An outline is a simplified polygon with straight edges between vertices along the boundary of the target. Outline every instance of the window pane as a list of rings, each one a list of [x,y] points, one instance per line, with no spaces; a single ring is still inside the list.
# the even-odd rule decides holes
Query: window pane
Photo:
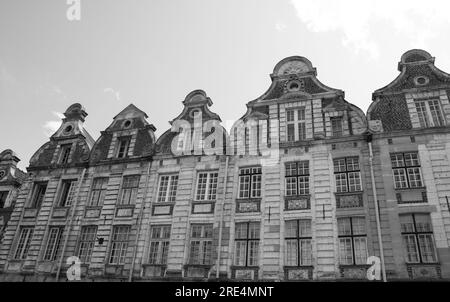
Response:
[[[365,218],[361,217],[352,217],[352,221],[353,233],[355,235],[365,235],[366,233],[366,229]]]
[[[246,176],[239,176],[239,198],[247,198],[249,197],[250,183],[250,176],[248,175],[244,175]]]
[[[287,177],[286,180],[286,196],[298,195],[297,194],[297,178],[295,177]]]
[[[298,162],[298,175],[309,175],[309,161],[300,161],[302,162]]]
[[[405,169],[394,169],[393,172],[394,180],[394,184],[395,188],[408,188],[408,185],[406,177]]]
[[[167,189],[168,191],[169,176],[161,176],[160,179],[159,191],[158,196],[158,202],[162,202],[166,201]]]
[[[413,217],[412,215],[400,215],[399,218],[400,218],[401,232],[404,233],[410,233],[415,231]]]
[[[299,194],[302,195],[308,195],[309,193],[309,176],[300,176],[298,178]]]
[[[403,154],[391,154],[391,163],[393,168],[404,167],[404,163]]]
[[[330,119],[331,121],[332,135],[333,137],[337,137],[342,136],[342,118],[338,117],[334,117]]]
[[[366,237],[355,237],[354,239],[355,259],[355,264],[366,264],[367,260],[367,248]]]
[[[297,240],[295,239],[286,239],[286,265],[289,266],[296,266],[298,265],[297,261],[298,251],[298,247]]]
[[[403,235],[403,243],[405,250],[406,257],[406,261],[409,263],[418,263],[419,261],[417,246],[415,235],[410,234],[412,235]]]
[[[289,238],[296,238],[298,234],[297,231],[297,220],[288,220],[290,221],[285,221],[285,237]]]
[[[297,174],[297,163],[286,163],[286,176],[296,176]]]
[[[299,140],[305,140],[306,138],[306,126],[304,122],[300,123],[298,123],[298,130],[299,136]]]
[[[177,187],[178,183],[178,175],[172,175],[170,179],[170,187],[168,199],[169,202],[175,202],[176,198]]]
[[[416,227],[416,231],[419,232],[431,232],[433,231],[430,217],[428,214],[415,214],[414,219],[415,217]]]
[[[339,238],[339,245],[340,263],[343,264],[353,264],[352,244],[352,242],[351,238]]]
[[[257,198],[261,196],[261,174],[255,174],[257,175],[252,175],[252,196],[253,198]]]
[[[360,172],[349,172],[348,174],[349,186],[349,190],[350,192],[361,191],[361,185]]]
[[[287,127],[287,141],[291,142],[294,141],[295,141],[295,125],[293,124],[288,124]]]
[[[351,158],[347,158],[347,171],[359,171],[359,159],[355,157]]]
[[[249,245],[248,262],[248,266],[256,266],[258,263],[259,245],[259,241],[253,240],[251,241],[249,241]]]
[[[260,224],[256,222],[254,223],[249,223],[249,239],[259,239],[260,231]]]
[[[208,200],[215,200],[216,198],[217,191],[218,173],[209,173],[209,183],[208,196]]]
[[[421,179],[420,168],[416,167],[417,168],[408,168],[407,170],[409,179],[410,187],[413,188],[418,187],[422,187],[422,183]]]
[[[312,253],[311,240],[309,239],[302,239],[301,241],[300,239],[300,244],[301,256],[300,261],[301,261],[300,265],[311,265],[312,263]]]
[[[196,200],[204,200],[205,198],[207,182],[208,174],[206,173],[199,173],[198,176],[197,189]]]
[[[235,252],[235,265],[240,266],[245,266],[246,250],[246,241],[236,241]]]
[[[334,162],[334,172],[346,172],[346,164],[345,159],[335,159]]]
[[[311,229],[311,221],[309,220],[299,220],[299,237],[310,237],[312,236]]]
[[[438,100],[429,100],[428,103],[434,126],[436,127],[438,126],[442,126],[444,125],[442,113],[440,109],[439,102]]]
[[[418,114],[420,124],[422,128],[426,127],[430,127],[429,126],[428,116],[427,115],[425,102],[415,102],[416,108],[416,110]]]
[[[405,153],[404,156],[406,166],[418,166],[420,165],[418,155],[418,153],[414,152],[410,153]]]
[[[350,218],[339,218],[338,221],[338,235],[341,236],[347,235],[351,235],[351,229]]]
[[[419,242],[420,252],[421,250],[422,261],[425,263],[432,263],[437,262],[436,255],[436,253],[434,245],[433,235],[431,234],[419,234],[418,236]]]
[[[339,174],[335,174],[336,184],[336,189],[338,193],[341,192],[346,192],[348,191],[347,186],[347,182],[346,175],[345,173],[341,173]]]

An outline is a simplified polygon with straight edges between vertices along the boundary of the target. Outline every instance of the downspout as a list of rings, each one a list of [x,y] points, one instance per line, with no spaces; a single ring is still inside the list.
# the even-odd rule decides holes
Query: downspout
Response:
[[[56,277],[55,281],[59,281],[59,277],[63,260],[65,251],[67,246],[69,235],[70,237],[70,232],[72,227],[73,219],[75,215],[79,200],[79,194],[82,182],[83,182],[85,176],[86,170],[86,168],[84,168],[81,175],[80,180],[78,184],[77,191],[75,197],[75,203],[73,206],[72,212],[68,223],[68,228],[60,258],[56,275]]]
[[[216,279],[219,279],[220,267],[221,250],[222,244],[222,238],[223,222],[225,205],[226,197],[226,191],[228,172],[229,157],[230,156],[226,155],[225,170],[223,188],[223,193],[222,204],[221,215],[219,223],[219,237],[217,257],[216,270]]]
[[[148,190],[149,183],[150,177],[150,172],[152,164],[152,160],[150,160],[149,163],[148,167],[147,174],[146,184],[143,197],[141,209],[139,214],[137,223],[138,225],[138,230],[136,234],[136,237],[134,245],[132,262],[131,264],[128,281],[132,283],[132,279],[134,267],[136,259],[137,252],[137,248],[139,237],[142,225],[142,218],[145,207],[145,202]]]
[[[380,220],[379,211],[379,206],[375,184],[375,180],[373,166],[373,161],[372,138],[372,134],[367,135],[367,140],[369,148],[369,159],[371,178],[372,188],[374,200],[376,217],[377,231],[378,238],[380,251],[381,265],[381,267],[383,282],[387,282],[386,277],[385,264],[384,257],[383,244],[382,240]]]

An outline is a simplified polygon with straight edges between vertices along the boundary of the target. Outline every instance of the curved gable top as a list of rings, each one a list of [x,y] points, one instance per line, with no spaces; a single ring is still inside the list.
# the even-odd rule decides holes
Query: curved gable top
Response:
[[[317,78],[317,70],[307,58],[300,56],[291,56],[282,60],[275,65],[273,72],[270,76],[272,80],[272,83],[268,90],[260,97],[248,103],[250,105],[262,102],[279,99],[285,97],[291,97],[296,95],[307,97],[317,94],[335,94],[344,96],[344,92],[341,90],[329,87],[320,82]]]
[[[450,75],[447,73],[439,69],[435,65],[435,58],[425,51],[420,49],[412,49],[403,54],[399,63],[398,64],[398,69],[401,73],[389,84],[375,91],[372,98],[374,101],[377,96],[384,94],[401,93],[405,90],[410,89],[417,89],[438,87],[444,85],[450,85]]]

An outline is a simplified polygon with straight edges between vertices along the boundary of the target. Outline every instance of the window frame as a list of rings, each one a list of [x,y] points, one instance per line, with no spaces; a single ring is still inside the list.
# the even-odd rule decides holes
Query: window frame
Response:
[[[331,133],[331,137],[335,138],[342,137],[344,134],[344,120],[342,116],[338,116],[334,117],[330,117],[330,123]],[[340,129],[336,130],[336,122],[339,122],[339,125]]]
[[[72,143],[69,143],[65,144],[61,144],[60,147],[60,153],[58,163],[62,165],[68,164],[69,163],[70,157],[72,150],[73,145]]]
[[[438,256],[434,234],[432,222],[431,218],[429,214],[419,213],[409,213],[405,214],[398,215],[400,216],[408,216],[412,217],[413,224],[413,228],[414,228],[412,232],[407,231],[403,231],[401,220],[400,223],[400,228],[402,239],[402,243],[404,256],[406,264],[434,264],[439,263]],[[420,245],[419,238],[420,235],[431,235],[433,246],[434,253],[433,256],[435,261],[431,262],[425,262],[423,259],[423,255],[422,246]],[[404,239],[405,236],[414,236],[414,241],[417,254],[418,261],[416,262],[408,261],[408,252],[406,249]],[[427,216],[431,229],[431,231],[418,231],[417,227],[416,218],[417,215]],[[398,218],[401,219],[401,217]]]
[[[128,206],[135,205],[136,201],[139,191],[139,185],[141,181],[141,175],[137,175],[133,174],[135,175],[124,175],[122,178],[120,193],[118,196],[117,205],[122,206]],[[137,179],[137,181],[136,185],[130,186],[128,188],[128,183],[125,183],[129,180],[127,179]],[[126,193],[127,195],[129,191],[129,194],[127,199],[126,197]],[[129,200],[125,203],[125,199]],[[127,185],[126,187],[124,186]]]
[[[131,225],[113,225],[112,229],[110,250],[108,256],[108,265],[124,265],[126,261],[127,254],[129,246],[129,240],[131,229]],[[126,235],[126,239],[120,240],[115,239],[116,234],[121,227],[128,232],[119,234],[121,235]],[[115,248],[117,243],[120,248]],[[118,255],[114,254],[116,252],[120,253]],[[112,260],[116,259],[116,261]]]
[[[116,152],[115,157],[119,159],[123,159],[128,157],[128,152],[129,154],[130,149],[129,149],[131,141],[131,136],[121,136],[117,138],[117,148]],[[122,150],[121,152],[122,143],[125,143],[123,152]]]
[[[156,203],[171,203],[176,201],[177,189],[178,191],[179,174],[177,173],[173,173],[171,174],[161,174],[159,175],[158,184],[158,188],[156,198]],[[166,187],[165,188],[165,193],[163,197],[161,195],[162,189],[161,185],[163,184],[162,182],[164,177],[168,178]],[[164,200],[160,200],[161,196]]]
[[[88,264],[91,263],[93,253],[97,239],[98,226],[96,225],[85,225],[81,227],[81,228],[76,251],[76,255],[78,256],[82,263]],[[84,230],[93,229],[94,231],[95,232],[85,234]],[[90,238],[84,238],[92,234],[94,235],[92,239]],[[87,251],[85,252],[81,253],[83,252],[81,251]]]
[[[44,252],[42,258],[43,261],[54,261],[56,260],[61,248],[62,239],[64,231],[64,227],[62,226],[52,226],[48,229],[46,242]],[[53,229],[57,231],[55,235],[55,237],[53,237],[52,233]],[[55,240],[53,241],[50,240]]]
[[[293,142],[302,141],[306,140],[307,135],[306,130],[306,106],[303,106],[295,108],[288,108],[285,110],[286,118],[286,142]],[[290,126],[293,126],[293,132],[294,130],[293,137],[289,134],[290,130]],[[292,120],[288,117],[292,114]],[[299,113],[302,112],[302,114]]]
[[[150,225],[150,234],[149,253],[147,259],[147,263],[151,265],[167,265],[168,258],[168,254],[170,247],[170,241],[172,228],[170,224],[163,225]],[[154,230],[159,228],[159,236],[154,238]],[[152,246],[156,245],[156,253],[152,251]]]
[[[78,183],[77,179],[63,179],[61,182],[58,197],[58,201],[57,206],[60,207],[70,207],[72,204],[76,196],[76,187]],[[66,187],[69,186],[68,188]]]
[[[188,264],[191,265],[213,265],[213,241],[214,225],[211,223],[194,223],[196,224],[191,224],[190,231],[189,245],[189,249]],[[193,253],[193,242],[197,242],[199,247],[198,250],[198,260]],[[201,227],[201,232],[200,237],[193,237],[194,227]],[[206,237],[205,232],[207,235],[207,231],[210,227],[210,236]],[[209,244],[209,249],[207,248]]]
[[[45,196],[47,192],[48,182],[46,181],[38,181],[33,183],[33,188],[31,194],[30,202],[29,204],[29,208],[38,209],[41,207],[45,199]],[[39,191],[42,187],[43,189],[43,193]],[[37,197],[40,196],[39,198]]]
[[[362,216],[350,216],[348,217],[339,217],[337,220],[338,226],[339,260],[339,264],[342,265],[354,266],[357,265],[365,265],[369,254],[367,242],[368,242],[368,237],[367,224],[366,217]],[[346,263],[342,263],[341,246],[341,239],[350,239],[351,243],[352,253],[351,252],[352,260],[351,264]],[[356,263],[355,238],[365,238],[365,252],[366,250],[365,260],[361,263]],[[346,234],[342,235],[339,234],[339,220],[345,220],[349,220],[350,224],[350,234]],[[358,219],[362,219],[364,223],[364,234],[355,234],[354,227],[354,218]]]
[[[234,243],[234,265],[240,267],[253,267],[259,265],[260,251],[259,252],[261,240],[261,223],[258,221],[248,221],[244,222],[235,222]],[[237,250],[238,242],[244,242],[245,250],[245,257],[244,266],[237,263],[238,258],[237,255]],[[256,256],[255,263],[249,263],[249,255],[251,251],[250,244],[252,242],[257,242],[256,251]],[[246,225],[246,233],[245,238],[237,238],[236,234],[236,230],[238,227],[238,225]],[[258,228],[256,233],[257,237],[255,238],[250,238],[250,225],[257,225]]]
[[[290,162],[285,163],[285,196],[303,196],[310,195],[310,173],[309,160]],[[293,189],[288,190],[288,183],[292,185],[293,184],[288,182],[288,179],[293,179],[291,178],[296,178],[295,187],[296,194],[288,194],[289,191]],[[306,178],[304,191],[302,194],[300,185],[301,181],[301,178]],[[295,174],[288,173],[288,165],[295,165]],[[306,167],[301,168],[300,165],[305,165],[306,163]],[[298,171],[303,171],[307,170],[307,173],[303,172],[303,173]]]
[[[262,175],[262,166],[249,166],[247,167],[240,167],[238,170],[238,199],[246,200],[247,199],[258,199],[262,198],[262,184],[263,180]],[[243,190],[241,186],[243,184],[241,180],[247,177],[249,181],[248,184],[248,190]],[[254,180],[259,176],[259,188],[258,187],[254,188],[258,181]],[[243,196],[243,192],[248,191],[248,196]],[[249,170],[249,172],[245,172],[245,170]],[[253,192],[260,192],[256,194]]]
[[[312,266],[312,223],[311,219],[292,219],[285,221],[285,236],[284,236],[286,256],[285,261],[286,266],[303,267],[308,266]],[[287,263],[288,261],[287,252],[288,254],[288,243],[287,245],[288,240],[295,240],[297,249],[296,260],[296,265],[291,265]],[[302,242],[308,242],[308,239],[310,243],[308,243],[310,252],[309,259],[309,263],[304,263],[303,259]],[[288,223],[293,223],[291,222],[295,222],[296,226],[296,235],[293,237],[287,236],[287,232],[286,228]],[[302,235],[300,231],[300,226],[301,222],[309,222],[309,232],[308,236]]]
[[[88,206],[91,207],[103,206],[105,195],[106,197],[107,187],[109,182],[109,178],[107,177],[94,177],[92,182],[90,196],[89,194]],[[100,188],[97,188],[96,185],[98,181],[102,181],[104,183],[101,183]],[[94,198],[95,196],[95,203],[93,202]]]
[[[361,163],[358,156],[350,156],[346,157],[333,158],[333,170],[335,178],[335,183],[336,193],[339,194],[344,193],[342,194],[349,193],[362,192],[363,188],[361,172]],[[348,175],[355,173],[358,175],[359,183],[354,182],[355,190],[349,190],[351,186],[350,181],[350,176]],[[336,171],[336,162],[340,161],[345,160],[345,171]],[[358,169],[349,169],[349,165],[348,161],[351,159],[357,159],[358,163]],[[342,191],[342,182],[338,187],[338,176],[340,177],[340,181],[345,180],[340,176],[345,175],[346,191]],[[356,189],[359,185],[359,190]],[[338,166],[341,167],[340,163]],[[354,162],[351,164],[354,165]]]
[[[446,125],[446,120],[443,111],[440,99],[436,98],[430,99],[418,99],[414,100],[415,109],[418,115],[419,125],[420,123],[420,128],[424,128],[441,127]],[[436,122],[431,109],[431,106],[433,106],[438,109],[436,117],[438,121],[440,118],[440,125],[436,125]],[[419,107],[424,108],[424,111],[420,110],[420,114],[418,109]],[[433,103],[432,105],[429,104]]]
[[[197,173],[196,186],[194,197],[194,201],[216,201],[217,199],[218,189],[218,185],[219,171],[217,170],[214,170],[210,171],[198,171]],[[206,174],[205,192],[202,194],[204,198],[199,198],[199,194],[200,176],[202,174]],[[212,194],[209,190],[215,191],[214,196],[216,198],[210,198]],[[215,178],[215,182],[210,182],[212,181],[210,180],[214,178]],[[215,174],[215,176],[214,177],[210,176],[212,175]]]
[[[394,185],[394,189],[417,189],[424,188],[424,184],[419,153],[416,151],[411,151],[407,152],[400,152],[390,153],[390,156],[392,171]],[[409,170],[411,169],[418,169],[421,186],[411,186],[411,182]],[[395,171],[403,171],[406,182],[407,187],[398,187],[396,177]],[[406,154],[415,154],[417,158],[417,164],[407,164],[405,157]],[[398,166],[398,157],[397,156],[401,155],[402,159],[401,166]],[[394,162],[393,157],[395,157],[395,165]],[[414,181],[417,182],[417,179]]]
[[[30,246],[33,238],[34,232],[34,227],[28,226],[21,226],[18,235],[13,256],[13,259],[18,260],[24,260],[27,258]],[[23,243],[21,243],[22,239],[22,234],[25,230],[29,230],[28,231],[23,240]],[[20,253],[19,251],[20,248]]]

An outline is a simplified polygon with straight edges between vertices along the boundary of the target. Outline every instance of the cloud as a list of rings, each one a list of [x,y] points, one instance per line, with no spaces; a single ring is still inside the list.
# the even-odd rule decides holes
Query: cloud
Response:
[[[117,91],[112,88],[104,88],[103,92],[104,91],[106,93],[112,93],[117,101],[120,101],[120,91]]]
[[[58,130],[62,123],[61,119],[65,117],[64,114],[60,113],[61,112],[52,111],[52,113],[54,116],[59,118],[59,120],[50,120],[45,122],[43,126],[44,133],[46,137],[50,137]]]
[[[276,30],[282,32],[284,32],[285,31],[287,27],[286,24],[280,23],[276,23],[275,26]]]
[[[339,31],[343,33],[342,44],[357,53],[364,51],[369,53],[372,58],[378,58],[381,44],[376,38],[376,34],[380,34],[378,25],[388,26],[396,33],[407,39],[412,47],[426,48],[430,40],[434,38],[445,29],[450,30],[450,19],[448,15],[450,4],[447,0],[430,0],[425,2],[417,0],[400,1],[384,0],[317,0],[313,1],[305,0],[291,0],[301,21],[305,23],[309,30],[315,32],[330,32]]]

